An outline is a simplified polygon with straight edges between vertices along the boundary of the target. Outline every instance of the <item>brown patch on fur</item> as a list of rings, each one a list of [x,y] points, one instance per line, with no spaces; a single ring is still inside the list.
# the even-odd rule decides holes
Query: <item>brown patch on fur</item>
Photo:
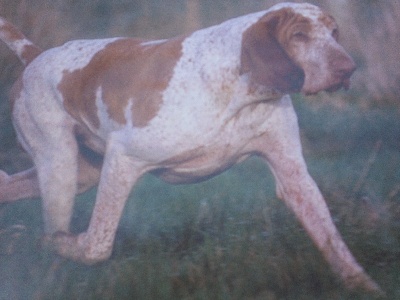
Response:
[[[34,59],[42,53],[42,49],[32,44],[33,45],[29,45],[25,46],[23,51],[20,57],[26,65],[33,61]]]
[[[289,56],[286,47],[288,43],[285,43],[287,34],[294,25],[299,23],[299,17],[290,9],[285,8],[267,14],[245,32],[243,36],[241,59],[241,74],[250,73],[252,84],[265,86],[279,91],[284,93],[301,91],[300,90],[304,82],[304,72]]]
[[[1,32],[4,36],[4,41],[10,44],[11,44],[17,41],[21,41],[25,40],[30,43],[22,33],[12,24],[10,22],[4,21],[4,23],[1,27]],[[32,44],[27,44],[23,49],[22,53],[17,53],[24,64],[25,65],[29,64],[32,61],[41,53],[42,53],[42,49]]]
[[[332,29],[337,27],[337,25],[335,19],[331,16],[327,14],[323,14],[319,17],[318,21],[322,24],[324,24],[327,28],[331,28]]]
[[[142,46],[143,41],[135,39],[121,39],[109,44],[95,55],[87,66],[73,72],[64,71],[64,76],[58,87],[63,95],[65,108],[73,117],[79,120],[83,117],[90,121],[92,125],[98,128],[100,124],[97,113],[96,102],[96,92],[100,87],[102,91],[102,98],[111,119],[120,124],[126,124],[125,109],[130,101],[132,105],[132,122],[135,127],[144,127],[156,115],[162,102],[162,93],[166,88],[173,74],[174,68],[181,55],[181,47],[182,37],[161,43]]]
[[[16,29],[14,25],[7,21],[4,21],[4,24],[1,26],[3,33],[7,35],[7,39],[10,40],[14,40],[12,41],[18,40],[25,39],[25,36],[17,29]]]
[[[297,36],[297,38],[302,38],[306,39],[308,34],[312,31],[312,27],[311,23],[309,19],[299,14],[296,14],[293,10],[287,9],[282,15],[277,23],[276,22],[275,33],[276,37],[279,42],[290,55],[292,54],[289,45],[290,40],[293,38],[294,34],[302,34],[305,36]]]
[[[334,18],[331,16],[327,14],[324,14],[319,18],[319,22],[323,24],[328,28],[332,30],[332,34],[334,38],[338,43],[339,39],[339,33],[338,26]]]

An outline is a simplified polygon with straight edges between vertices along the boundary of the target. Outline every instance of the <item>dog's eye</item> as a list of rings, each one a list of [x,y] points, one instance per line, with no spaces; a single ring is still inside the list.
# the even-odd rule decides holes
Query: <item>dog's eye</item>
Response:
[[[298,41],[307,42],[309,39],[308,35],[305,32],[301,31],[295,31],[292,35],[293,38]]]

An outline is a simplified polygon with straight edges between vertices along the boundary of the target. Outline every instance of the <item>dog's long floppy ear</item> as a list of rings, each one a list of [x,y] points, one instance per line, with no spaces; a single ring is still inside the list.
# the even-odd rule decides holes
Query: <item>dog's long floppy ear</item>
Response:
[[[281,10],[270,12],[263,17],[256,23],[246,30],[243,36],[241,54],[241,59],[240,74],[250,73],[250,84],[256,84],[271,88],[283,93],[299,92],[303,86],[304,80],[304,73],[302,69],[293,62],[277,39],[277,34],[281,33],[279,27],[289,19],[291,13],[282,8]]]

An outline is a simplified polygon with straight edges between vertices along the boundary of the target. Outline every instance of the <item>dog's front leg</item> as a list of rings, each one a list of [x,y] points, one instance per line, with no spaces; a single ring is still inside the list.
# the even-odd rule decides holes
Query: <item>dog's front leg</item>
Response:
[[[302,160],[289,156],[287,157],[270,155],[268,161],[277,182],[277,194],[295,214],[311,238],[322,253],[326,260],[331,266],[332,270],[341,278],[346,286],[352,289],[363,289],[370,292],[380,292],[378,285],[366,274],[362,267],[358,264],[343,240],[340,234],[334,224],[327,206],[319,190],[314,181],[307,172],[306,167]]]
[[[132,158],[124,154],[119,148],[123,148],[111,144],[107,150],[103,166],[94,209],[89,226],[87,231],[76,236],[69,235],[64,233],[56,233],[53,237],[52,244],[56,251],[62,256],[88,264],[93,264],[108,259],[111,254],[116,231],[123,209],[132,187],[136,181],[143,173],[143,167]]]
[[[297,118],[289,98],[283,98],[270,118],[270,129],[262,136],[257,139],[254,143],[257,152],[261,154],[270,166],[276,180],[277,194],[295,214],[336,274],[342,278],[345,284],[351,288],[361,288],[369,291],[380,292],[379,287],[365,272],[362,267],[358,264],[342,239],[332,220],[329,210],[316,184],[309,174],[302,153]]]

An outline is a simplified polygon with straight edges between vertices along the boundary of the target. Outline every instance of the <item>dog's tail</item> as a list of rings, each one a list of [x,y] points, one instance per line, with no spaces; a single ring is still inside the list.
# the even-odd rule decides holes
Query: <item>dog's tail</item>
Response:
[[[29,40],[11,23],[7,21],[0,17],[0,40],[7,44],[7,45],[19,58],[22,63],[26,66],[32,61],[40,54],[44,51],[35,45]]]

